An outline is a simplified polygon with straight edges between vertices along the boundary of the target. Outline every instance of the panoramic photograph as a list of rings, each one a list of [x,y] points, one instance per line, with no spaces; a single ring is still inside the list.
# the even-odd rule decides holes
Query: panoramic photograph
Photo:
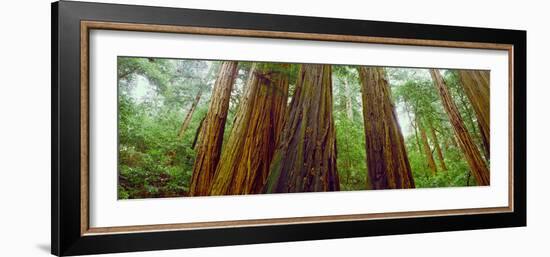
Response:
[[[440,68],[423,68],[259,62],[243,61],[178,59],[119,56],[117,60],[118,114],[118,200],[127,199],[343,191],[490,186],[490,72],[486,70],[459,70]]]

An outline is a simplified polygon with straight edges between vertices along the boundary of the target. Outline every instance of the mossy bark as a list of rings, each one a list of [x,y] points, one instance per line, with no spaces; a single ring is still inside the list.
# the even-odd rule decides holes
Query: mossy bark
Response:
[[[376,189],[415,188],[415,186],[406,150],[403,136],[398,121],[394,105],[392,101],[390,89],[384,68],[378,67],[360,67],[359,72],[361,87],[363,107],[363,113],[365,132],[369,188]]]
[[[299,75],[294,95],[289,108],[289,116],[284,126],[270,169],[269,177],[263,191],[267,193],[335,191],[340,189],[339,179],[336,167],[336,140],[332,107],[332,90],[331,65],[302,64],[300,68]]]

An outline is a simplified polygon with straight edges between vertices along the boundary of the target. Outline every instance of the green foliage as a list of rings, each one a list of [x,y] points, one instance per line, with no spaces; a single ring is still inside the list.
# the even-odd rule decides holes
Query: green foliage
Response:
[[[145,58],[119,58],[119,70],[126,71],[134,69],[131,80],[119,80],[119,120],[118,124],[119,142],[119,182],[118,193],[120,199],[180,196],[185,195],[188,189],[195,155],[195,151],[191,147],[199,124],[207,109],[207,102],[203,102],[193,114],[191,122],[182,139],[178,139],[177,132],[188,110],[181,107],[189,105],[194,98],[199,86],[209,89],[211,85],[208,76],[214,76],[213,72],[204,72],[209,68],[195,61],[181,62],[154,59],[154,63]],[[147,88],[155,88],[154,93],[141,95],[135,84],[139,84],[134,77],[139,75],[145,76],[149,82]],[[183,94],[180,105],[177,101],[171,101],[176,94]],[[179,72],[180,76],[173,75],[180,69],[185,69],[188,74]],[[202,67],[192,72],[193,67]],[[202,77],[196,76],[202,72]],[[185,88],[191,89],[185,92]]]
[[[337,167],[340,179],[341,190],[363,190],[367,189],[367,184],[365,138],[361,105],[360,100],[360,86],[356,67],[350,66],[333,66],[333,105],[336,132],[337,154]]]
[[[155,89],[159,92],[163,92],[168,89],[170,81],[170,74],[175,74],[175,68],[172,64],[172,61],[164,59],[142,58],[132,58],[118,57],[118,69],[117,73],[119,81],[124,81],[131,82],[135,80],[137,76],[142,76],[148,79],[151,83],[155,85]],[[125,89],[132,89],[130,88],[122,88]]]
[[[408,155],[415,182],[417,188],[453,187],[471,186],[476,184],[472,176],[470,178],[470,172],[467,163],[463,160],[459,149],[448,149],[450,150],[445,152],[445,159],[448,169],[447,171],[439,170],[434,176],[428,168],[424,156],[417,151],[408,151]],[[413,139],[407,140],[409,145]],[[414,148],[411,145],[409,149]]]
[[[341,190],[346,191],[359,190],[363,190],[367,188],[366,162],[365,151],[365,141],[364,130],[362,120],[355,122],[350,120],[342,113],[337,113],[335,116],[335,120],[337,143],[337,164],[340,180]]]
[[[150,116],[146,104],[135,104],[130,108],[124,108],[124,110],[131,109],[131,112],[121,112],[119,126],[119,178],[120,186],[119,194],[120,198],[133,198],[183,195],[187,190],[192,168],[194,156],[194,151],[188,147],[191,138],[189,134],[185,135],[182,143],[176,139],[177,124],[181,123],[181,116],[174,112],[166,112],[158,116]],[[128,104],[121,100],[120,107]]]
[[[415,69],[391,69],[389,73],[392,82],[392,90],[395,100],[398,105],[404,106],[405,112],[409,112],[406,116],[413,120],[409,120],[413,125],[407,126],[413,131],[406,139],[406,145],[409,159],[415,182],[417,188],[471,186],[476,183],[471,177],[469,168],[463,157],[460,149],[455,146],[449,146],[449,143],[454,136],[449,119],[444,111],[436,90],[428,74],[427,70]],[[419,132],[420,126],[429,134],[430,125],[436,130],[439,142],[443,152],[444,160],[448,170],[442,170],[440,164],[436,158],[434,140],[430,137],[429,141],[430,148],[438,166],[438,171],[435,175],[429,170],[425,153],[418,149]],[[452,88],[458,91],[458,77],[448,78],[453,81]],[[464,106],[461,110],[461,114],[465,113],[468,107],[466,102],[463,102]],[[453,98],[461,97],[455,95]]]

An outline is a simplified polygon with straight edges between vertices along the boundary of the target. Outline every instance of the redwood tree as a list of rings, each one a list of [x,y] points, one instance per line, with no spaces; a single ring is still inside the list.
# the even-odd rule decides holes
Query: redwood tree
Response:
[[[287,64],[254,64],[251,70],[240,106],[230,135],[215,173],[210,194],[215,195],[250,194],[260,193],[269,173],[269,168],[283,124],[288,96],[289,74]]]
[[[185,132],[191,121],[192,117],[201,98],[204,85],[201,85],[186,115],[178,132],[178,137],[179,139],[183,138],[183,136]]]
[[[368,174],[368,180],[372,189],[409,188],[414,188],[415,186],[408,158],[402,133],[397,118],[384,68],[378,67],[360,67],[359,71],[362,93],[364,127],[365,131]]]
[[[482,138],[484,150],[486,154],[489,158],[490,148],[490,99],[489,76],[489,71],[465,70],[459,70],[459,75],[464,91],[472,106],[475,113]]]
[[[270,167],[270,174],[263,192],[272,193],[325,191],[336,191],[340,188],[338,175],[336,167],[336,140],[332,107],[332,81],[330,65],[304,64],[300,67],[296,88],[288,111],[290,115],[285,123],[281,136]]]
[[[426,132],[426,128],[419,122],[416,123],[419,125],[417,125],[420,131],[423,147],[427,162],[428,166],[433,175],[437,172],[437,168],[434,160],[432,150],[428,141],[428,138]]]
[[[446,170],[448,169],[446,165],[441,147],[435,128],[434,129],[433,124],[430,123],[429,126],[431,134],[433,144],[436,151],[437,156],[442,170]]]
[[[352,100],[351,86],[347,78],[342,82],[344,83],[345,97],[345,103],[346,117],[351,121],[353,121],[353,117]]]
[[[458,143],[464,154],[472,173],[476,179],[478,185],[490,185],[490,173],[477,147],[468,132],[456,105],[452,99],[446,84],[438,70],[430,69],[430,72],[432,79],[441,99],[443,106],[448,116],[458,141]]]
[[[208,112],[203,122],[199,136],[196,158],[194,164],[189,193],[192,196],[198,196],[207,195],[218,162],[220,158],[220,154],[222,145],[224,131],[231,92],[237,73],[237,62],[233,61],[224,61],[221,65],[216,81],[214,85],[212,95],[209,106]]]
[[[409,105],[407,101],[404,102],[404,107],[409,121],[410,123],[410,127],[413,129],[414,133],[415,140],[417,148],[419,154],[422,155],[422,149],[420,141],[418,134],[418,130],[417,128],[418,126],[416,124],[415,119],[412,118],[411,111]]]

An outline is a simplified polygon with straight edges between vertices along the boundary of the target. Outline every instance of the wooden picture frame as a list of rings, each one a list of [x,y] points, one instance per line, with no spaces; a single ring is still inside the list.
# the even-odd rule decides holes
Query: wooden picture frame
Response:
[[[61,1],[52,4],[52,237],[52,255],[72,255],[230,245],[399,234],[524,226],[526,222],[526,31],[352,20],[169,8]],[[496,49],[508,51],[509,61],[509,173],[508,207],[458,209],[447,210],[359,214],[204,222],[95,228],[89,226],[89,101],[89,30],[110,30],[269,38],[404,45],[481,49]]]

